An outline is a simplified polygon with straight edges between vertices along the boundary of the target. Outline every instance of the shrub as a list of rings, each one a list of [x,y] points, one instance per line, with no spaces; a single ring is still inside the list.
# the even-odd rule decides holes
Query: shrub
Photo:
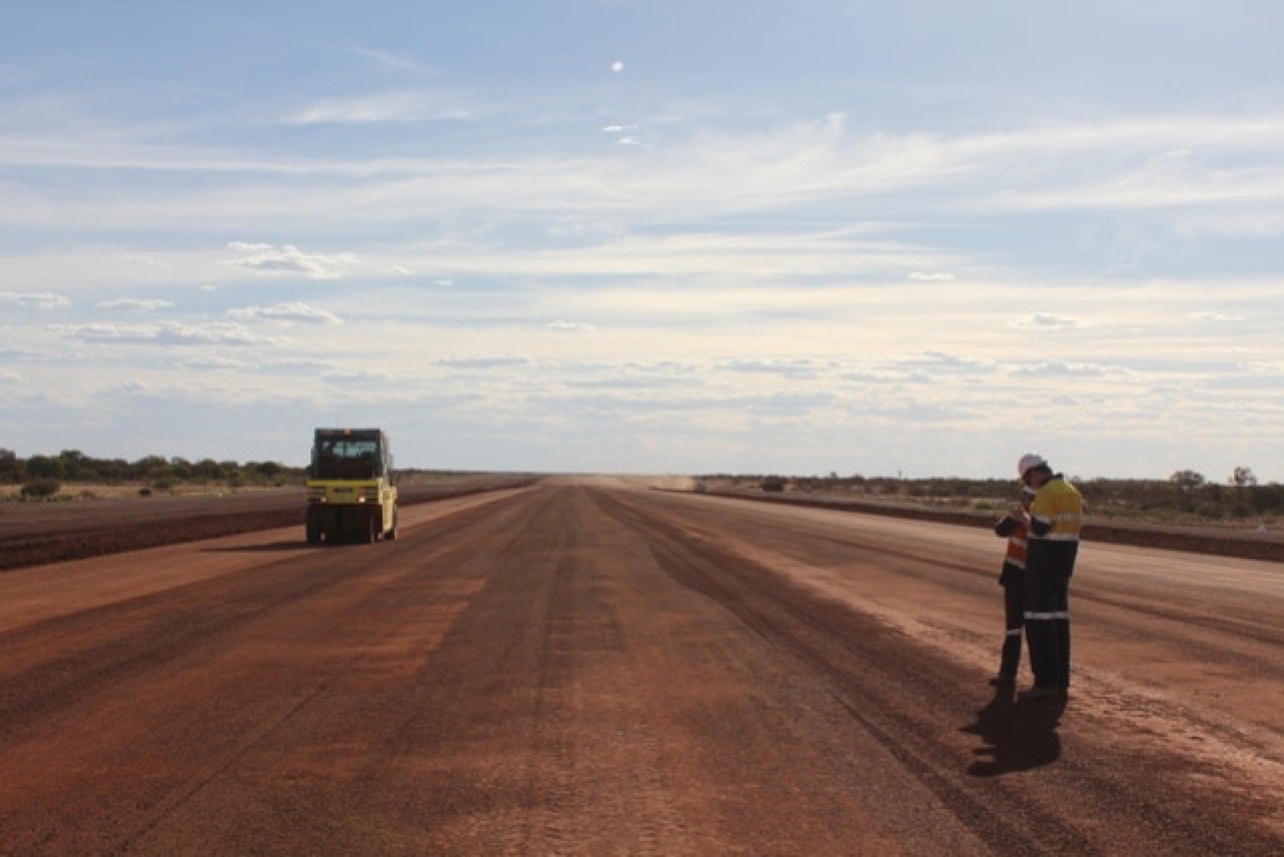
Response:
[[[56,479],[48,478],[38,478],[27,481],[21,489],[21,496],[37,499],[52,497],[60,491],[62,485]]]
[[[61,460],[43,455],[34,455],[27,459],[25,469],[28,476],[33,477],[32,482],[44,479],[59,479],[65,475],[65,469]]]
[[[263,462],[254,466],[254,471],[263,476],[270,478],[276,477],[282,473],[283,467],[279,463],[273,462]],[[247,464],[247,467],[251,466]]]
[[[23,463],[12,450],[0,448],[0,482],[15,484],[22,481],[23,469]]]

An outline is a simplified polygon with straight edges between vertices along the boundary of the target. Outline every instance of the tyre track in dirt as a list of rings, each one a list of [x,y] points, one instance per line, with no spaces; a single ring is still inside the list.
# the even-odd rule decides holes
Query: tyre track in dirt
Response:
[[[965,766],[969,774],[985,776],[1055,763],[1063,781],[1050,793],[1006,793],[1000,800],[957,775],[958,768],[941,768],[939,760],[957,754],[957,747],[940,739],[951,731],[945,714],[976,692],[959,678],[958,664],[942,663],[938,652],[917,651],[913,640],[904,637],[886,645],[887,627],[863,619],[857,611],[787,582],[779,571],[756,565],[741,552],[726,553],[724,534],[701,528],[694,534],[690,524],[701,512],[690,505],[660,511],[630,502],[630,514],[649,517],[648,530],[663,533],[674,544],[673,557],[705,553],[704,563],[669,562],[676,578],[709,595],[742,618],[746,624],[832,678],[837,696],[858,720],[928,782],[937,784],[941,800],[977,822],[976,832],[998,851],[1018,847],[1022,853],[1272,853],[1282,840],[1269,823],[1274,816],[1271,797],[1252,798],[1230,790],[1216,806],[1204,789],[1190,787],[1190,774],[1198,778],[1201,766],[1179,753],[1157,759],[1151,748],[1113,740],[1070,759],[1060,758],[1059,710],[1016,705],[996,696],[966,729],[989,737],[1001,759]],[[1225,718],[1204,719],[1198,712],[1165,710],[1156,713],[1203,739],[1226,732]],[[910,555],[894,548],[885,554],[898,573],[921,578],[927,574],[899,564]],[[770,542],[762,521],[754,519],[751,529],[726,530],[726,534]],[[793,556],[805,552],[797,530],[775,529]],[[868,558],[871,544],[853,544],[847,549]],[[1175,792],[1156,788],[1156,780],[1183,786]],[[1268,824],[1249,832],[1246,817]],[[961,580],[975,577],[969,567],[946,562],[967,572]],[[1092,830],[1105,826],[1110,833],[1104,838]],[[1083,814],[1089,824],[1067,822]],[[1072,817],[1057,809],[1075,806]],[[1033,843],[1023,832],[1038,831]],[[1130,839],[1127,830],[1144,833]]]
[[[302,524],[306,498],[300,487],[191,495],[60,502],[0,504],[0,572],[36,565],[48,564]],[[405,507],[532,485],[536,480],[531,476],[497,474],[458,478],[427,488],[412,480],[401,486],[399,505]]]
[[[1114,608],[1094,613],[1094,620],[1114,634],[1153,644],[1171,639],[1171,622],[1184,627],[1189,651],[1204,660],[1272,676],[1284,687],[1284,663],[1277,655],[1284,647],[1284,629],[1277,609],[1261,609],[1259,600],[1225,594],[1216,602],[1193,595],[1182,600],[1170,591],[1161,602],[1135,587],[1114,585],[1087,589],[1075,585],[1075,602],[1080,612],[1086,604]],[[996,575],[994,568],[962,560],[958,551],[943,551],[924,545],[917,553],[891,537],[871,539],[866,535],[842,536],[802,529],[796,520],[783,525],[755,518],[755,541],[780,544],[790,556],[816,558],[818,545],[831,546],[837,555],[885,564],[895,560],[899,576],[940,583],[961,596],[973,596],[982,591],[992,592]],[[1205,562],[1214,567],[1220,560],[1210,556]],[[1150,623],[1152,619],[1163,620],[1163,624]],[[957,574],[941,575],[947,569]],[[995,538],[995,549],[1003,543]],[[791,540],[798,543],[789,550]]]
[[[0,809],[0,842],[10,842],[14,853],[111,853],[122,849],[160,854],[260,850],[262,842],[299,836],[293,829],[228,831],[208,821],[209,802],[238,804],[246,799],[236,782],[263,754],[277,755],[283,734],[329,716],[336,705],[346,712],[338,746],[350,747],[376,719],[340,676],[362,679],[362,662],[378,666],[389,657],[380,648],[407,630],[381,620],[400,616],[395,595],[415,573],[411,555],[448,562],[451,536],[467,531],[490,512],[474,508],[437,518],[432,527],[447,546],[392,542],[367,551],[355,546],[293,550],[293,557],[276,561],[277,543],[246,549],[267,559],[240,571],[43,621],[0,637],[8,657],[0,664],[0,705],[5,719],[0,739]],[[449,617],[460,596],[448,588],[433,595],[446,604],[409,602],[411,614]],[[42,831],[37,821],[67,811],[67,822]],[[149,553],[121,555],[120,563],[147,562]],[[238,849],[227,845],[252,832],[260,835]],[[238,551],[233,547],[197,545],[192,550]],[[196,846],[212,826],[216,831],[205,849]],[[256,774],[271,782],[273,772]]]
[[[941,693],[940,681],[945,671],[930,652],[914,652],[912,643],[877,623],[783,585],[768,569],[757,568],[703,540],[695,542],[678,527],[617,502],[612,510],[637,528],[652,533],[651,545],[666,572],[682,585],[699,592],[731,612],[753,632],[798,660],[803,669],[823,677],[829,692],[882,749],[925,785],[990,848],[1003,853],[1086,853],[1091,845],[1053,815],[1023,806],[1018,814],[1010,805],[997,812],[974,788],[960,786],[935,762],[943,753],[929,738],[940,730],[939,723],[922,723],[921,715]],[[1030,731],[1039,735],[1030,744],[1053,742],[1060,709],[1033,709],[1041,722]],[[1031,747],[1035,754],[1055,756],[1055,752]],[[885,688],[895,684],[894,698]],[[1039,830],[1037,838],[1025,829]]]
[[[440,854],[613,853],[650,854],[691,853],[669,801],[670,792],[656,783],[665,766],[655,761],[664,737],[652,735],[646,707],[619,673],[602,665],[628,659],[628,649],[609,585],[600,579],[600,562],[613,553],[559,493],[547,493],[495,520],[468,542],[472,550],[451,573],[487,581],[422,671],[412,715],[380,748],[392,760],[392,780],[404,787],[388,788],[388,765],[372,766],[356,791],[372,796],[372,811],[398,828],[433,831],[419,847]]]
[[[55,612],[59,582],[85,580],[53,565],[0,584],[50,587],[36,621],[25,624],[0,602],[0,714],[13,720],[0,749],[0,853],[646,854],[1262,854],[1279,852],[1284,832],[1273,826],[1284,767],[1277,732],[1241,718],[1231,703],[1127,686],[1137,673],[1104,657],[1124,619],[1087,610],[1083,670],[1067,710],[1016,704],[984,687],[995,634],[972,627],[1000,609],[993,573],[975,570],[1002,553],[997,539],[982,553],[933,524],[919,555],[897,534],[869,533],[851,517],[814,523],[695,497],[675,498],[589,480],[560,480],[407,526],[395,543],[345,548],[299,548],[300,533],[126,555],[93,568],[126,569],[146,587],[137,565],[236,552],[236,569],[153,590],[105,589],[101,599]],[[1141,617],[1150,637],[1172,619]],[[1232,637],[1233,627],[1197,630]]]
[[[28,724],[94,693],[105,684],[122,682],[166,659],[175,660],[221,636],[235,635],[238,629],[296,601],[313,598],[377,564],[387,563],[395,549],[391,543],[381,554],[359,553],[344,545],[331,551],[346,551],[359,562],[318,567],[307,575],[294,574],[296,558],[258,564],[253,575],[244,577],[233,597],[227,597],[228,581],[217,577],[53,619],[0,634],[0,649],[11,651],[31,650],[30,641],[39,639],[39,663],[29,663],[10,657],[0,667],[8,691],[0,701],[0,738],[19,731]],[[457,531],[469,525],[467,520],[439,522],[444,532]]]
[[[1072,584],[1076,614],[1090,614],[1095,629],[1137,647],[1161,647],[1179,636],[1184,658],[1270,678],[1256,689],[1284,689],[1284,624],[1281,620],[1281,599],[1284,595],[1284,565],[1126,547],[1108,547],[1087,543],[1081,552],[1080,569]],[[955,529],[903,524],[872,533],[866,525],[843,528],[841,515],[829,514],[818,522],[786,513],[776,516],[751,515],[752,528],[740,527],[733,532],[741,549],[790,560],[784,565],[823,567],[859,561],[894,568],[899,581],[922,581],[956,599],[992,601],[1001,541]],[[685,530],[714,540],[733,531],[723,528],[717,505],[686,503],[682,512]],[[1138,567],[1184,566],[1184,575],[1157,583],[1153,574],[1140,578],[1117,575],[1128,570],[1116,557],[1134,558]],[[955,540],[989,546],[978,561],[977,553]],[[1098,554],[1111,553],[1106,569],[1095,568]],[[918,552],[907,549],[921,535]],[[778,511],[790,504],[773,504]]]

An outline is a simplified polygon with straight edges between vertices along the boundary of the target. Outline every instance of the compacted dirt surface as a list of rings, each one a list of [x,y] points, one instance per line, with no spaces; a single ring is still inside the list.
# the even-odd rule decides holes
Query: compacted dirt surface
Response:
[[[307,547],[299,526],[7,571],[0,586],[0,854],[1057,854],[1284,854],[1284,564],[1085,542],[1072,586],[1074,681],[1068,703],[1020,703],[988,686],[1002,638],[1001,540],[975,528],[642,489],[619,481],[557,480],[405,507],[398,541],[351,547]]]
[[[103,500],[31,503],[12,502],[0,504],[0,572],[31,565],[43,564],[296,524],[302,525],[306,500],[302,486],[292,488],[239,490],[198,494],[121,497]],[[400,485],[399,494],[402,506],[514,485],[529,484],[533,479],[519,475],[476,475]]]

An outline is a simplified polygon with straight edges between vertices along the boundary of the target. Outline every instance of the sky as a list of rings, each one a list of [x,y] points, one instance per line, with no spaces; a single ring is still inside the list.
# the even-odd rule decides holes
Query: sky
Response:
[[[400,466],[435,469],[564,472],[1009,477],[1026,450],[1079,478],[1161,478],[1194,469],[1215,483],[1248,466],[1261,482],[1284,481],[1284,54],[1284,5],[1272,0],[1083,0],[1077,3],[923,0],[523,0],[204,3],[0,0],[0,446],[24,457],[75,449],[96,457],[169,457],[306,464],[314,426],[383,426]]]

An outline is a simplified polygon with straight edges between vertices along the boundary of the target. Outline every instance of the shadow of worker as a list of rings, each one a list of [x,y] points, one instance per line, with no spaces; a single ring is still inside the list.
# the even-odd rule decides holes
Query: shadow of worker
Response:
[[[976,721],[960,730],[981,736],[985,744],[972,752],[979,758],[968,766],[967,774],[979,777],[989,777],[1029,770],[1053,763],[1059,758],[1061,749],[1057,727],[1066,705],[1065,701],[1043,699],[1027,701],[1017,701],[1011,688],[1001,688],[987,705],[978,711]]]

